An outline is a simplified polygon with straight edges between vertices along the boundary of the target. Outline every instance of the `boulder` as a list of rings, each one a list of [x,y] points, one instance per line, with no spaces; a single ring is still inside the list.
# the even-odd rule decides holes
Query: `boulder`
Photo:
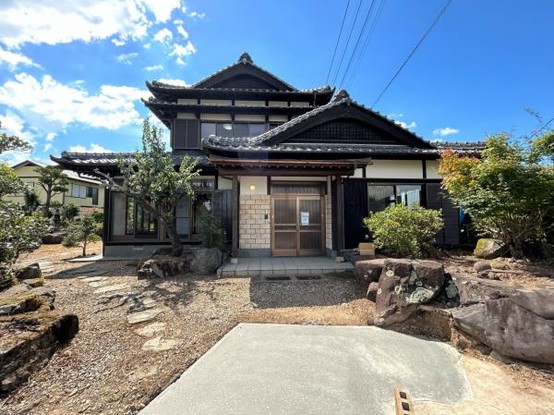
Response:
[[[65,315],[51,311],[46,312],[36,312],[6,317],[0,317],[0,393],[5,393],[15,389],[19,385],[27,381],[31,374],[45,366],[50,358],[59,347],[73,338],[78,331],[79,325],[77,316],[70,314]]]
[[[42,243],[45,244],[61,244],[65,235],[65,233],[61,232],[55,232],[44,235],[42,238]]]
[[[480,238],[477,243],[473,253],[477,258],[490,259],[496,258],[501,256],[507,253],[508,251],[506,247],[500,240],[489,238]]]
[[[18,288],[26,285],[24,284],[19,284],[4,292],[0,297],[0,316],[5,315],[11,315],[25,313],[39,310],[46,311],[54,309],[55,291],[45,287],[41,287],[29,289]]]
[[[149,259],[139,264],[138,271],[139,278],[157,277],[162,278],[181,276],[188,274],[214,274],[223,261],[223,254],[221,250],[217,248],[196,248],[183,250],[181,257],[176,257],[168,255],[154,255]]]
[[[26,266],[15,271],[15,275],[19,280],[23,280],[40,279],[42,276],[42,272],[39,263],[33,263],[33,264]]]
[[[418,306],[434,299],[441,290],[444,282],[444,273],[442,265],[434,261],[416,261],[389,259],[384,261],[384,266],[380,277],[376,296],[375,319],[375,325],[386,326],[407,320],[416,310]]]
[[[215,274],[216,271],[223,262],[223,254],[221,250],[217,248],[199,248],[197,249],[193,249],[189,251],[185,251],[182,255],[187,259],[190,254],[190,272],[196,274],[205,274],[203,275]]]
[[[476,304],[456,310],[453,314],[454,321],[457,328],[482,342],[498,353],[510,357],[527,361],[548,364],[554,364],[554,289],[542,289],[532,290],[522,290],[509,297],[487,300],[483,303]]]
[[[369,283],[378,281],[380,277],[383,267],[383,259],[373,259],[371,260],[360,260],[355,263],[355,273],[358,279],[358,280]]]
[[[523,287],[516,285],[512,285],[504,282],[479,278],[471,278],[458,276],[453,278],[459,294],[460,300],[460,305],[465,306],[484,302],[491,299],[496,299],[509,297],[516,293],[516,291]]]

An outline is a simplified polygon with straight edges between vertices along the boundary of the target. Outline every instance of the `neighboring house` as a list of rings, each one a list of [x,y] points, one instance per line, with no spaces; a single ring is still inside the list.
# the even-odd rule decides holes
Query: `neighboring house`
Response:
[[[97,181],[86,178],[80,177],[78,173],[70,170],[64,170],[64,173],[68,180],[67,191],[62,193],[56,193],[51,200],[54,205],[58,205],[73,204],[79,207],[82,213],[87,213],[98,210],[103,211],[104,207],[104,185]],[[40,175],[36,171],[38,167],[43,167],[46,165],[30,160],[26,160],[12,167],[28,188],[37,194],[41,204],[43,204],[46,198],[46,193],[39,183],[39,179]],[[6,196],[6,199],[13,201],[21,205],[25,203],[23,193],[18,195]]]
[[[482,146],[470,144],[436,145],[426,141],[387,118],[353,101],[345,91],[337,92],[329,86],[306,90],[299,90],[253,63],[249,55],[244,53],[238,62],[211,75],[192,86],[183,87],[158,82],[146,83],[153,97],[144,103],[170,130],[170,141],[176,165],[185,153],[198,157],[202,175],[194,183],[197,190],[195,199],[185,197],[175,208],[177,227],[185,243],[197,243],[196,222],[199,215],[208,211],[221,220],[230,237],[232,252],[235,256],[265,256],[336,255],[345,249],[355,248],[366,239],[367,232],[362,225],[362,218],[393,203],[416,204],[442,210],[446,226],[437,236],[437,244],[458,245],[460,235],[459,212],[442,193],[436,169],[440,152],[448,146],[463,154],[478,153]],[[104,255],[146,254],[157,246],[168,242],[163,227],[129,197],[107,190],[106,195]],[[65,153],[52,159],[65,168],[93,175],[95,168],[117,176],[118,154]],[[132,157],[131,153],[118,157]]]

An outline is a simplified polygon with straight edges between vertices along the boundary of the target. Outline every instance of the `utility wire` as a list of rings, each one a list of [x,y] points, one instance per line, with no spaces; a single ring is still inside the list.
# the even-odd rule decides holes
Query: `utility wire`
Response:
[[[337,78],[343,63],[346,52],[356,23],[362,2],[362,0],[360,0],[357,8],[355,14],[354,20],[351,27],[347,41],[340,59],[340,63],[337,71],[333,79],[333,84],[335,84]]]
[[[348,0],[341,24],[339,33],[335,47],[333,54],[332,60],[330,65],[329,68],[326,80],[326,84],[328,84],[331,71],[335,60],[336,54],[342,34],[344,25],[349,7],[350,1],[351,0]]]
[[[347,90],[351,84],[355,79],[357,75],[362,58],[364,56],[372,37],[385,4],[385,0],[382,0],[376,13],[367,35],[361,50],[357,58],[352,71],[346,82],[345,87]]]
[[[421,45],[429,34],[437,24],[448,8],[453,0],[448,0],[445,5],[436,17],[430,27],[426,31],[399,68],[372,105],[373,108],[380,100],[405,66]]]
[[[365,31],[366,26],[369,21],[373,11],[375,4],[375,0],[372,1],[368,10],[361,29],[359,33],[354,47],[351,54],[347,65],[339,84],[339,89],[340,89],[349,70],[358,47],[361,39]]]

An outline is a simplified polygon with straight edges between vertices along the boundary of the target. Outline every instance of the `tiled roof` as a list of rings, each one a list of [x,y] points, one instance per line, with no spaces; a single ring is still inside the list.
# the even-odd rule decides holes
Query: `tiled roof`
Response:
[[[321,87],[306,89],[295,89],[291,91],[280,91],[272,89],[262,89],[240,88],[217,88],[218,91],[231,92],[253,92],[251,91],[270,93],[279,93],[286,92],[296,94],[315,93],[330,93],[334,90],[330,85],[326,85]],[[173,85],[157,81],[153,81],[150,83],[146,83],[156,87],[170,90],[174,90],[193,89],[197,91],[213,91],[213,88],[199,88],[192,86],[185,86]]]
[[[124,160],[125,162],[129,162],[133,160],[135,156],[135,153],[89,153],[67,152],[62,152],[61,157],[55,157],[51,156],[52,160],[62,165],[67,166],[71,165],[75,166],[92,167],[114,167],[118,166],[120,160]],[[199,158],[199,165],[209,165],[207,156],[198,150],[194,156]],[[173,153],[173,157],[175,164],[179,164],[182,160],[185,154],[177,154]]]
[[[270,107],[263,105],[220,105],[216,104],[210,105],[204,104],[188,103],[184,104],[175,102],[171,102],[151,97],[147,100],[142,99],[145,105],[150,105],[168,107],[197,107],[200,109],[205,109],[206,107],[229,108],[237,109],[246,108],[254,108],[273,109],[277,108],[296,109],[306,109],[313,108],[312,106],[292,107],[287,106],[289,105],[274,105]]]
[[[241,65],[249,65],[263,72],[269,76],[275,79],[284,85],[292,91],[299,91],[295,87],[261,67],[254,64],[249,54],[245,52],[239,58],[238,62],[223,68],[207,76],[192,86],[194,88],[196,88],[200,85],[207,81],[211,78],[228,70],[234,67]]]

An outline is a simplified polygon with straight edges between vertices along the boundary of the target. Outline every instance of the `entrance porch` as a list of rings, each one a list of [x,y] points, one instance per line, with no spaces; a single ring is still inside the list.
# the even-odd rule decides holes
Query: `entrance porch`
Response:
[[[321,276],[327,274],[344,272],[353,270],[353,265],[348,262],[339,262],[327,257],[318,256],[316,257],[281,257],[259,258],[238,258],[237,264],[227,263],[222,266],[218,272],[221,277],[259,277],[282,276],[296,277],[299,276]]]

